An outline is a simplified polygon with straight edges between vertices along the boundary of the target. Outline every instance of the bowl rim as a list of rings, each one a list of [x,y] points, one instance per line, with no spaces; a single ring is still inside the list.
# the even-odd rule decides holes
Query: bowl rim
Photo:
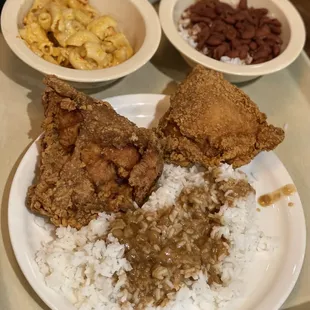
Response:
[[[279,56],[267,62],[259,64],[242,66],[238,65],[225,63],[211,58],[196,50],[183,39],[175,26],[173,19],[173,15],[175,6],[179,0],[161,0],[159,11],[159,17],[163,31],[169,40],[179,52],[196,63],[198,63],[204,66],[224,73],[239,76],[258,76],[272,73],[283,69],[292,63],[299,55],[304,47],[306,36],[306,32],[303,20],[297,10],[289,0],[273,0],[272,2],[281,9],[288,21],[291,32],[291,36],[287,47]]]
[[[157,14],[154,8],[148,1],[142,0],[126,0],[131,4],[136,7],[137,11],[141,14],[145,24],[145,38],[139,50],[130,58],[126,61],[116,66],[109,68],[94,70],[81,70],[66,68],[49,62],[43,59],[30,50],[19,36],[17,20],[20,8],[26,0],[7,0],[4,5],[1,16],[1,27],[4,38],[8,45],[18,58],[34,69],[44,74],[54,74],[63,80],[75,82],[90,83],[101,82],[115,80],[125,76],[137,70],[150,60],[155,53],[159,45],[161,37],[161,25]]]

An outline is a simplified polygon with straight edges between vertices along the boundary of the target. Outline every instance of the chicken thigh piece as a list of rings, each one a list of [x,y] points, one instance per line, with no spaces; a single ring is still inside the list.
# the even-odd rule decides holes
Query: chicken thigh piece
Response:
[[[284,140],[284,130],[268,124],[266,115],[260,111],[255,103],[241,90],[224,79],[222,74],[212,70],[208,70],[198,65],[180,85],[175,94],[171,96],[171,104],[169,109],[159,122],[157,132],[162,141],[164,149],[164,159],[169,162],[183,166],[187,166],[196,163],[206,166],[216,166],[223,162],[232,164],[235,168],[249,163],[259,152],[272,150]]]

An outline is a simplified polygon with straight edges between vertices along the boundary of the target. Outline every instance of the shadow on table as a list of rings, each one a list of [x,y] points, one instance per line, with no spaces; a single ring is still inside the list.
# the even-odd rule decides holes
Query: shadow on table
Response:
[[[161,40],[160,45],[156,53],[151,60],[151,63],[160,71],[164,74],[170,77],[173,81],[168,84],[166,88],[161,92],[164,94],[171,95],[176,89],[178,83],[185,79],[192,69],[186,62],[183,58],[178,50],[172,45],[163,33]],[[254,79],[246,82],[238,83],[232,83],[239,87],[244,87],[252,84],[259,80],[262,77],[258,77]]]
[[[180,81],[184,80],[187,75],[191,70],[191,68],[185,61],[180,54],[169,41],[165,35],[166,34],[162,34],[161,42],[157,51],[151,60],[151,63],[160,71],[164,74],[168,76],[173,80],[180,82]]]
[[[42,131],[41,126],[41,122],[43,119],[43,107],[41,101],[42,94],[46,86],[42,82],[44,75],[33,69],[18,58],[10,49],[4,40],[2,36],[0,36],[0,48],[1,52],[0,63],[0,71],[10,79],[24,88],[28,91],[27,96],[29,100],[27,111],[31,125],[31,129],[28,133],[29,139],[35,140],[39,136]],[[97,88],[82,90],[86,93],[90,95],[109,88],[121,81],[121,79],[104,86],[99,87],[101,88]]]
[[[285,309],[288,310],[309,310],[310,308],[310,301],[309,303],[305,303],[300,305]]]
[[[162,30],[162,34],[160,44],[155,54],[150,61],[158,70],[169,77],[173,80],[179,82],[183,80],[191,70],[189,66],[182,57],[178,51],[169,41]],[[154,8],[158,14],[159,11],[159,3],[155,3]],[[170,95],[172,93],[167,93],[163,91],[162,93]],[[174,81],[173,83],[177,85]]]
[[[164,98],[157,103],[154,117],[152,121],[149,126],[149,128],[155,128],[158,124],[159,121],[163,116],[169,108],[170,104],[170,98],[169,96],[165,96]]]
[[[9,235],[8,222],[8,206],[9,194],[13,178],[15,174],[17,168],[21,160],[28,149],[28,147],[19,157],[13,167],[10,173],[4,188],[3,193],[1,205],[1,230],[3,241],[4,247],[9,261],[16,275],[26,291],[35,301],[43,310],[47,310],[49,309],[35,292],[28,283],[21,270],[16,260],[11,244]],[[2,309],[10,309],[8,307]]]
[[[27,98],[28,96],[29,102],[27,108],[27,112],[30,120],[31,128],[28,134],[29,138],[33,140],[39,135],[41,131],[40,124],[43,113],[43,109],[41,105],[41,94],[44,88],[43,83],[42,85],[43,74],[36,71],[24,63],[18,58],[12,52],[2,37],[0,37],[0,48],[1,52],[0,63],[0,71],[10,79],[24,88],[28,91]],[[9,102],[6,104],[10,104]]]

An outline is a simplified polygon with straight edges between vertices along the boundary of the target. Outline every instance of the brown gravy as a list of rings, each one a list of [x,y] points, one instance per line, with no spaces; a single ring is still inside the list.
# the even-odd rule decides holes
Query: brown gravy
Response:
[[[269,193],[263,195],[258,198],[258,202],[262,207],[266,207],[271,205],[275,203],[281,199],[281,198],[286,196],[290,196],[296,192],[297,191],[295,185],[293,184],[288,184],[280,188],[273,192]]]
[[[142,209],[132,210],[117,215],[117,219],[112,222],[110,228],[113,236],[118,238],[119,242],[125,245],[125,256],[131,265],[132,269],[127,275],[127,281],[126,288],[129,294],[128,301],[134,304],[134,310],[145,309],[146,305],[150,303],[155,306],[165,306],[180,288],[194,282],[198,272],[202,272],[208,276],[208,284],[222,285],[221,274],[217,267],[219,262],[229,254],[230,244],[224,237],[212,238],[211,233],[214,227],[222,226],[221,219],[218,215],[221,205],[226,204],[234,207],[233,202],[240,197],[246,197],[255,190],[244,180],[232,180],[215,182],[217,169],[206,173],[204,177],[208,182],[208,187],[185,187],[173,205],[153,211],[149,211]]]

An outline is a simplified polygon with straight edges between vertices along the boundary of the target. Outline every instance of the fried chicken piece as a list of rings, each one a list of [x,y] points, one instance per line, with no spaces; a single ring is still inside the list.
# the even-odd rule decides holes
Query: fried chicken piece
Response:
[[[195,67],[186,80],[181,83],[176,92],[171,98],[171,105],[169,109],[159,122],[157,133],[162,139],[164,150],[164,157],[166,161],[183,166],[188,166],[194,163],[198,163],[207,166],[215,166],[223,162],[229,163],[236,167],[249,163],[259,152],[273,150],[284,138],[284,131],[267,123],[265,114],[260,112],[256,104],[242,91],[225,80],[221,73],[206,69],[200,65]]]
[[[163,168],[163,159],[159,141],[152,131],[144,128],[139,128],[123,116],[118,115],[108,103],[99,101],[89,97],[53,76],[48,76],[44,81],[47,86],[42,99],[45,112],[45,119],[42,126],[45,132],[41,139],[40,162],[40,169],[38,181],[28,189],[27,205],[32,211],[49,217],[52,223],[56,225],[68,225],[78,228],[86,225],[102,211],[125,211],[136,203],[141,206],[150,193]]]

